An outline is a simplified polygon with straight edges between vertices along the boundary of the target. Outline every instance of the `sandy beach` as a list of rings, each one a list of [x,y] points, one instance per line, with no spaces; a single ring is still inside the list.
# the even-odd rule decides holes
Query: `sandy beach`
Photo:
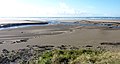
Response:
[[[120,49],[120,34],[119,36],[120,30],[120,25],[119,21],[116,22],[112,20],[109,21],[108,19],[107,21],[101,20],[78,20],[70,21],[66,20],[60,21],[62,20],[56,20],[60,22],[53,22],[55,21],[49,22],[48,23],[46,20],[45,24],[43,23],[45,25],[41,25],[39,22],[40,25],[32,25],[32,24],[36,24],[35,21],[37,20],[20,20],[21,21],[23,22],[17,23],[19,21],[18,19],[16,22],[14,19],[14,23],[7,21],[9,23],[0,24],[0,26],[2,29],[0,31],[0,63],[3,64],[18,64],[22,62],[22,64],[30,64],[28,63],[35,64],[37,62],[39,62],[40,58],[45,58],[46,56],[49,57],[48,55],[49,53],[50,57],[52,56],[51,53],[52,51],[53,56],[53,60],[55,55],[54,52],[57,51],[61,59],[61,54],[66,55],[62,53],[66,53],[67,56],[69,54],[69,55],[78,57],[80,56],[76,56],[77,51],[78,51],[80,55],[82,52],[82,54],[86,56],[85,52],[86,53],[89,53],[89,55],[94,54],[96,54],[95,57],[96,59],[96,55],[99,59],[99,56],[95,53],[104,53],[103,55],[102,57],[107,57],[107,61],[110,58],[106,56],[109,54],[111,54],[110,57],[112,57],[114,53],[115,57],[115,61],[113,62],[116,62],[116,58],[117,60],[119,55]],[[27,22],[27,25],[30,23],[31,25],[32,26],[24,26]],[[21,26],[24,24],[23,27],[18,27],[18,25]],[[13,26],[17,28],[10,28],[8,27],[13,27]],[[75,53],[75,55],[70,55],[73,53]],[[66,56],[63,56],[63,58],[66,57]],[[16,27],[16,23],[18,24],[17,25]],[[47,55],[43,55],[46,54],[47,52]],[[90,57],[94,57],[94,55],[93,56]],[[107,55],[104,55],[105,54],[107,54]],[[42,64],[44,63],[39,63]],[[63,50],[64,52],[62,52]],[[116,55],[117,53],[118,55]],[[81,49],[81,52],[80,51]],[[46,23],[47,22],[47,24]]]
[[[57,24],[59,25],[55,25],[39,26],[28,27],[12,29],[5,30],[1,30],[0,33],[0,52],[3,49],[11,50],[20,49],[26,48],[27,45],[51,45],[55,46],[62,45],[69,45],[78,46],[82,48],[86,48],[88,45],[92,47],[90,48],[95,48],[100,47],[104,48],[108,50],[114,51],[118,51],[119,50],[120,52],[119,47],[119,45],[101,45],[101,43],[106,42],[109,44],[109,42],[115,43],[119,43],[120,41],[120,34],[119,36],[120,31],[119,29],[115,30],[108,29],[108,31],[106,28],[106,30],[98,28],[93,28],[91,29],[90,27],[88,28],[76,25],[67,25]],[[108,22],[110,22],[109,20]]]

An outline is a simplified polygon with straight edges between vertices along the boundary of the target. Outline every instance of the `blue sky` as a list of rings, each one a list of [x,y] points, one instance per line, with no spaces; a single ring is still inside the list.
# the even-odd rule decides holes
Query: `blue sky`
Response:
[[[86,17],[101,16],[108,16],[119,17],[120,15],[120,0],[0,0],[0,17],[84,17],[88,16]]]

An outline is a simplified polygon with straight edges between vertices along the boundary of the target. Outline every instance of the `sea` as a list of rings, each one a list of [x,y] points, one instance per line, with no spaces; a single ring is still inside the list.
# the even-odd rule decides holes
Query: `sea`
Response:
[[[120,17],[0,17],[2,18],[14,20],[120,20]]]
[[[17,24],[19,25],[15,24],[9,24],[5,26],[1,25],[0,26],[0,30],[4,30],[9,29],[19,28],[33,26],[45,26],[51,24],[60,24],[61,23],[67,25],[76,25],[70,22],[61,22],[57,20],[120,20],[120,17],[1,17],[0,19],[13,20],[23,20],[30,21],[35,20],[39,23],[39,19],[40,21],[44,21],[47,22],[45,21],[49,22],[46,24]]]

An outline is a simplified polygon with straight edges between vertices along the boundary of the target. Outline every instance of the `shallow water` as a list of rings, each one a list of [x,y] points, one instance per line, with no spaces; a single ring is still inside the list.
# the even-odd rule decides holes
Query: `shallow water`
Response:
[[[20,20],[24,22],[25,21],[35,22],[36,23],[37,22],[38,23],[42,21],[44,22],[44,21],[49,23],[45,25],[52,25],[59,24],[70,25],[74,25],[87,26],[96,26],[103,27],[101,26],[107,27],[109,26],[102,25],[96,24],[98,25],[92,24],[83,24],[71,22],[63,22],[60,20],[69,20],[67,21],[72,20],[77,20],[75,21],[80,20],[120,20],[120,17],[22,17],[20,18],[18,17],[19,18],[15,17],[11,18],[13,17],[9,18],[1,18],[3,19],[14,20],[18,20],[16,21],[20,22]],[[9,29],[19,28],[23,27],[36,26],[44,26],[44,24],[42,25],[43,24],[39,25],[40,24],[36,25],[22,25],[22,24],[18,26],[16,25],[12,26],[2,27],[0,25],[0,30]],[[120,27],[112,27],[115,28],[120,28]]]

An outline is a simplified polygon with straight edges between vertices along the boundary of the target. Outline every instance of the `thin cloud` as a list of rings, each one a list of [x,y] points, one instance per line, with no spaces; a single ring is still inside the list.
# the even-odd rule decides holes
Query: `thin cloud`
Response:
[[[98,16],[102,15],[100,16],[106,15],[104,16],[109,15],[111,14],[107,14],[96,12],[96,11],[95,7],[91,6],[81,7],[78,9],[75,8],[69,5],[64,2],[60,2],[58,5],[50,7],[45,7],[33,5],[29,4],[23,3],[17,0],[0,0],[0,16],[5,17],[3,16],[8,17],[28,17],[39,16],[43,17],[41,16]]]

